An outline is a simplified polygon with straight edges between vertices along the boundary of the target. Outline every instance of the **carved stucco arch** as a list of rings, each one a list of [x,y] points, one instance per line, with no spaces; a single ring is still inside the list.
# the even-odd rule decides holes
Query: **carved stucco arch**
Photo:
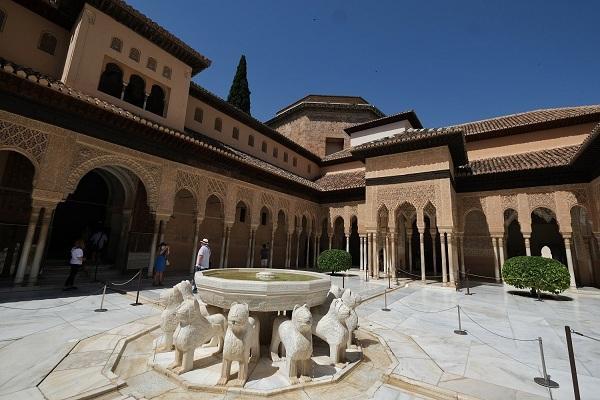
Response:
[[[115,155],[104,155],[83,162],[73,169],[66,181],[64,189],[65,196],[75,191],[81,179],[88,173],[94,169],[98,168],[115,167],[121,167],[126,169],[137,176],[143,183],[146,190],[148,205],[151,211],[156,211],[159,194],[158,184],[153,177],[143,165],[129,158]]]
[[[34,188],[38,177],[39,173],[41,167],[39,162],[34,158],[34,155],[29,152],[25,149],[18,147],[12,146],[0,145],[0,152],[3,151],[14,152],[19,154],[23,156],[30,161],[34,169],[34,174],[32,183]]]

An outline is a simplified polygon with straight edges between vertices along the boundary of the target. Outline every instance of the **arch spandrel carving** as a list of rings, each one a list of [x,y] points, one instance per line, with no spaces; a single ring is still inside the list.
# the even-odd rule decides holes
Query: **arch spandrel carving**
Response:
[[[0,121],[0,150],[6,149],[15,150],[21,153],[29,159],[38,168],[48,148],[49,138],[46,133],[20,125],[5,121]]]
[[[556,206],[555,197],[553,192],[542,192],[538,193],[531,193],[527,195],[527,198],[529,206],[529,212],[531,213],[534,209],[539,208],[546,208],[556,213]]]
[[[99,150],[82,146],[75,159],[70,170],[70,173],[65,181],[63,192],[67,195],[74,192],[81,178],[93,169],[105,167],[121,167],[127,169],[138,177],[143,183],[147,193],[147,200],[149,208],[153,211],[156,211],[159,195],[160,169],[143,162],[135,160],[125,155],[108,154]]]

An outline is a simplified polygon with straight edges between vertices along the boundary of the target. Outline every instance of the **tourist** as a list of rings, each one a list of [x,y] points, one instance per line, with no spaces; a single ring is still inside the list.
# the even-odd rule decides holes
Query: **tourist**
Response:
[[[201,240],[201,246],[197,254],[194,273],[200,271],[206,270],[209,268],[209,264],[211,251],[209,245],[208,239],[205,238]],[[197,293],[196,283],[194,277],[192,277],[193,293]]]
[[[85,260],[84,255],[84,247],[85,249],[84,241],[80,239],[75,242],[71,250],[70,265],[70,273],[65,283],[63,290],[73,290],[77,288],[74,285],[74,281],[77,274],[82,267]]]
[[[105,232],[104,228],[100,227],[90,238],[91,252],[92,263],[95,264],[101,263],[105,246],[108,240],[108,238]]]
[[[265,268],[268,267],[269,263],[269,259],[270,251],[266,244],[264,244],[263,243],[262,248],[260,251],[261,263],[261,267]]]
[[[166,242],[161,242],[158,249],[158,253],[156,257],[154,269],[155,274],[154,275],[153,286],[163,286],[164,271],[169,264],[169,260],[168,259],[170,251],[169,247]]]

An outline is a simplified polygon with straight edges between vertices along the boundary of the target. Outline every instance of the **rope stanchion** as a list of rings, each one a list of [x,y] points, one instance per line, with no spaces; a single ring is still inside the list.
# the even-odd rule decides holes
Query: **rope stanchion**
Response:
[[[407,275],[415,277],[421,280],[422,276],[420,275],[414,274],[401,268],[396,268],[396,270],[401,272]],[[442,278],[442,275],[426,275],[426,278]]]
[[[0,305],[0,308],[15,310],[26,311],[32,311],[45,310],[57,308],[73,304],[80,301],[92,296],[99,294],[103,289],[103,286],[93,293],[79,298],[73,301],[66,303],[61,304],[59,305],[44,307],[28,308],[16,307]]]
[[[132,306],[138,306],[143,304],[139,301],[139,296],[141,288],[142,276],[142,268],[141,267],[137,274],[139,275],[137,291],[136,296],[136,300],[135,302],[130,304]]]
[[[559,388],[559,384],[556,382],[550,379],[550,375],[547,374],[547,372],[544,355],[542,338],[538,336],[539,347],[542,366],[543,376],[534,378],[534,382],[540,385],[548,388],[550,396],[552,399],[552,394],[550,389],[555,388]]]
[[[458,319],[458,329],[453,331],[455,332],[454,333],[458,335],[467,335],[467,333],[466,331],[462,329],[461,320],[461,315],[460,311],[461,309],[460,305],[457,305]]]
[[[565,326],[565,330],[567,346],[570,366],[573,385],[574,397],[575,400],[580,400],[580,396],[578,380],[574,352],[572,341],[571,333],[574,332],[569,326]]]
[[[388,307],[387,304],[387,289],[384,289],[384,307],[380,310],[388,312],[391,311]]]
[[[455,305],[451,307],[445,309],[433,311],[429,310],[422,310],[416,309],[405,304],[398,300],[397,304],[398,304],[413,311],[420,313],[430,314],[434,314],[443,312],[451,310],[457,307],[457,305]]]
[[[132,281],[140,274],[141,274],[141,268],[133,277],[128,280],[124,282],[120,283],[109,282],[110,285],[115,286],[122,286],[126,285]]]
[[[485,327],[476,321],[466,312],[463,309],[462,313],[472,322],[487,332],[499,337],[509,340],[517,341],[522,342],[531,342],[538,341],[539,338],[531,339],[523,339],[505,336],[494,332]]]
[[[579,332],[572,329],[571,328],[571,333],[590,339],[594,341],[600,342],[600,339],[595,338],[584,334]]]
[[[93,310],[96,312],[105,312],[108,310],[103,307],[103,305],[106,292],[107,285],[105,283],[103,290],[101,301],[100,308]]]

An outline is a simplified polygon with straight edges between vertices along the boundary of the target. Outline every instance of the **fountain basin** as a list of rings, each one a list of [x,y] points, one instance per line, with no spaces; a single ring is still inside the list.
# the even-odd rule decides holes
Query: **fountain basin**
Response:
[[[248,304],[250,311],[263,312],[273,312],[293,309],[295,305],[306,304],[310,307],[321,305],[325,300],[331,285],[330,279],[322,274],[314,272],[279,269],[247,268],[229,268],[195,272],[195,280],[201,300],[207,304],[228,310],[233,302]],[[261,280],[256,274],[263,272],[272,273],[272,280]]]

